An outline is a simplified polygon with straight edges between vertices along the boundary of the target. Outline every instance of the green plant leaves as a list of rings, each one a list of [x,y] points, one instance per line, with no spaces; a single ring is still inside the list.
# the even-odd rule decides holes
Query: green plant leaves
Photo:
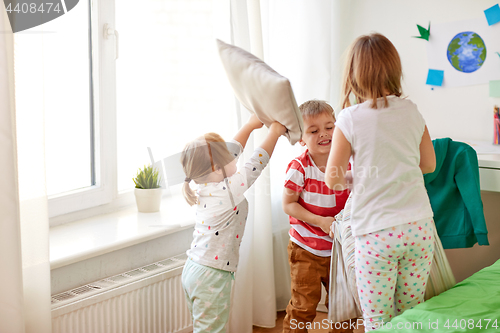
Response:
[[[136,188],[145,189],[152,189],[160,187],[161,177],[159,176],[159,172],[157,168],[154,168],[150,165],[144,167],[138,170],[137,174],[133,180]]]

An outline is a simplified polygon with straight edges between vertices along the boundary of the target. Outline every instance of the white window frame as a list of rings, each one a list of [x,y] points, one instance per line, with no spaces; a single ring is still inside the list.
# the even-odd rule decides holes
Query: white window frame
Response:
[[[117,35],[106,38],[104,34],[105,27],[114,30],[116,26],[115,15],[115,0],[104,1],[100,0],[90,0],[91,5],[92,51],[92,77],[94,124],[95,185],[81,189],[49,196],[49,222],[51,227],[87,218],[92,216],[110,213],[121,209],[130,208],[136,204],[133,189],[118,192],[117,165],[117,104],[116,65],[118,50],[118,44]],[[180,185],[168,188],[163,194],[164,198],[173,195],[180,195]]]
[[[92,35],[92,76],[94,119],[94,136],[95,176],[96,184],[86,188],[49,196],[49,216],[51,226],[64,223],[74,219],[83,218],[87,215],[94,215],[96,210],[84,212],[90,208],[105,205],[96,211],[103,211],[110,210],[110,204],[118,198],[116,169],[117,169],[116,80],[116,65],[117,41],[115,36],[104,39],[104,26],[115,27],[115,10],[114,1],[107,1],[91,0],[90,18]],[[125,195],[131,198],[131,193]]]

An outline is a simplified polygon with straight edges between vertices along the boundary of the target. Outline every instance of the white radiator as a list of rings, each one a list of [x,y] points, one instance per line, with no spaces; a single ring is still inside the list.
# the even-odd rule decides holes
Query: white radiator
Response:
[[[186,256],[182,255],[99,281],[56,295],[52,295],[52,333],[177,333],[192,332],[192,324],[181,283],[181,275]]]

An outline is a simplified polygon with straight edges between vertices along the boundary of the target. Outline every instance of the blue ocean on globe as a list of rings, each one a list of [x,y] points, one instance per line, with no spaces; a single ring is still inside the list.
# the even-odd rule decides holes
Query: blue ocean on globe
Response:
[[[487,52],[485,44],[482,38],[477,33],[470,31],[458,33],[451,41],[448,46],[447,53],[447,57],[452,66],[459,71],[466,73],[470,73],[479,69],[484,63]]]

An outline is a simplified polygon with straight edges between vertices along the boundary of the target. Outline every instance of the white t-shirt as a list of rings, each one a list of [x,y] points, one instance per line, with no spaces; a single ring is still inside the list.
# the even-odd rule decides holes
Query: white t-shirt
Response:
[[[380,104],[378,109],[371,108],[371,100],[342,110],[335,125],[340,129],[351,145],[352,151],[353,196],[352,201],[352,229],[354,237],[401,224],[416,221],[433,215],[420,167],[420,145],[425,126],[425,122],[414,103],[407,99],[403,99],[395,96],[388,96],[389,107],[383,107],[383,99],[379,98]]]

